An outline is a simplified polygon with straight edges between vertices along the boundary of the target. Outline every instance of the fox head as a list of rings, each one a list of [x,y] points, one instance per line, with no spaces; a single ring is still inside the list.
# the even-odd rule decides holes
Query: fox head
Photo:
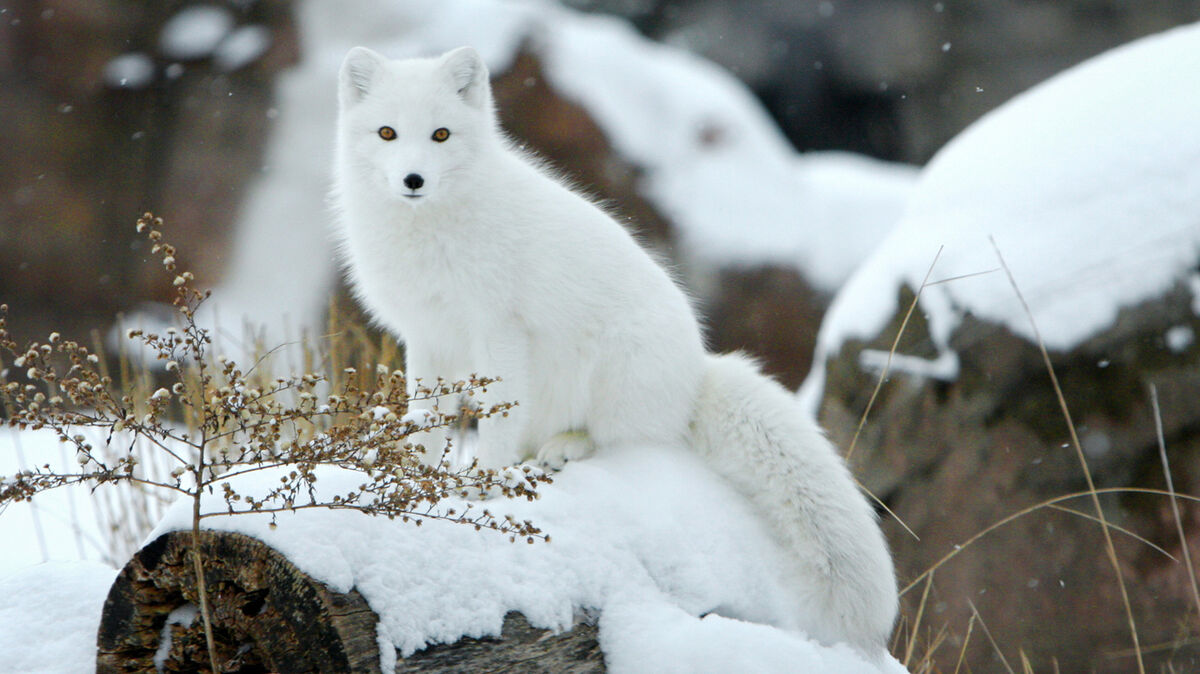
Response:
[[[462,47],[435,58],[392,61],[365,47],[355,47],[346,56],[339,74],[339,152],[365,186],[392,199],[417,206],[428,200],[436,200],[442,190],[465,172],[481,148],[495,137],[493,104],[487,68],[474,48]]]

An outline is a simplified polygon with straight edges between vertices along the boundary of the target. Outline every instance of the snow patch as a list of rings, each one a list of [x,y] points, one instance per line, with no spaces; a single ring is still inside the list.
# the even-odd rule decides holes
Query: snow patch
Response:
[[[95,671],[96,639],[102,608],[117,571],[111,567],[93,562],[44,562],[0,577],[0,671],[27,674]],[[6,538],[6,547],[13,541]]]
[[[248,25],[239,27],[222,40],[216,47],[212,55],[215,67],[224,72],[231,72],[247,66],[259,59],[271,45],[271,33],[266,27],[259,25]]]
[[[157,672],[163,672],[170,653],[173,640],[172,626],[190,627],[200,611],[197,606],[189,603],[175,608],[168,615],[161,629],[159,646],[153,658],[153,662]]]
[[[1180,354],[1186,351],[1195,341],[1195,333],[1191,326],[1185,325],[1179,325],[1168,329],[1164,335],[1164,340],[1167,347],[1172,353]]]
[[[152,83],[155,75],[155,67],[154,62],[147,54],[140,52],[127,52],[111,59],[103,69],[102,78],[106,86],[115,89],[124,89],[137,90],[144,89]]]
[[[214,5],[189,5],[176,13],[164,24],[159,35],[159,47],[162,54],[169,59],[186,60],[196,60],[211,56],[217,47],[233,29],[235,22],[232,12],[226,8]]]
[[[922,379],[933,379],[941,381],[952,381],[958,377],[959,365],[957,355],[952,351],[944,351],[936,358],[932,360],[915,356],[872,349],[863,349],[859,355],[859,364],[864,370],[876,373],[886,371],[896,374],[903,374]]]

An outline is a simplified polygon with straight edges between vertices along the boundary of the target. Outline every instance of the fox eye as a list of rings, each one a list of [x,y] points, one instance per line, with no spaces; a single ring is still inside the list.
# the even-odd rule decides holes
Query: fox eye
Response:
[[[391,126],[383,126],[378,129],[378,134],[383,140],[388,141],[394,140],[397,136],[396,132]]]
[[[432,139],[437,142],[443,142],[447,140],[451,135],[449,130],[443,127],[435,130],[432,135]]]

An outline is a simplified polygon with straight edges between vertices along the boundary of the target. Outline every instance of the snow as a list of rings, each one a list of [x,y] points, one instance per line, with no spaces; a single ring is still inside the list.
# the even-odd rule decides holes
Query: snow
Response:
[[[188,629],[199,614],[199,608],[194,604],[189,603],[174,608],[167,616],[161,629],[159,646],[153,658],[153,662],[158,673],[164,671],[170,652],[172,644],[172,626],[178,625]]]
[[[155,66],[153,60],[143,52],[128,52],[115,57],[108,62],[103,69],[102,78],[106,86],[116,89],[129,89],[134,90],[143,89],[152,83],[155,73]]]
[[[957,279],[925,288],[921,302],[936,346],[941,352],[966,311],[1033,339],[1031,327],[1000,265],[989,238],[993,238],[1028,302],[1048,349],[1068,349],[1112,323],[1119,309],[1159,295],[1176,283],[1186,282],[1200,255],[1200,136],[1194,131],[1200,108],[1200,24],[1182,27],[1120,47],[1048,80],[986,115],[946,146],[923,172],[900,222],[841,289],[827,313],[819,334],[815,369],[801,394],[813,409],[823,387],[823,364],[847,339],[875,337],[897,309],[894,298],[901,283],[917,289],[943,246],[930,280]]]
[[[78,672],[95,671],[96,637],[102,608],[117,571],[111,567],[94,562],[70,562],[49,562],[8,573],[0,572],[0,655],[0,673],[24,674]]]
[[[159,35],[159,49],[167,59],[194,60],[209,57],[232,30],[235,23],[232,11],[216,5],[190,5],[181,9],[164,24]]]
[[[99,561],[106,558],[107,549],[100,536],[100,528],[91,516],[92,503],[85,488],[63,488],[40,494],[34,501],[10,504],[0,512],[0,540],[23,542],[19,545],[6,545],[0,556],[0,576],[46,561],[83,560]],[[49,433],[23,433],[0,427],[0,475],[11,475],[19,470],[48,462],[61,466],[74,465],[74,456]]]
[[[534,0],[354,0],[338,3],[309,0],[296,5],[303,50],[301,64],[277,78],[277,119],[267,147],[263,172],[239,210],[229,266],[201,318],[234,347],[252,354],[256,337],[267,349],[323,329],[322,319],[336,276],[326,200],[336,106],[336,73],[347,50],[364,44],[395,58],[435,54],[466,44],[475,46],[495,74],[505,72],[523,44],[539,54],[552,87],[588,110],[621,155],[644,170],[643,193],[675,224],[684,257],[696,268],[773,263],[797,268],[820,289],[832,293],[896,222],[915,178],[915,169],[842,153],[797,154],[744,86],[719,67],[681,50],[651,43],[619,20],[571,11],[551,2]],[[157,331],[162,321],[145,312],[130,323]],[[210,29],[215,49],[229,25]],[[284,352],[276,359],[299,363],[299,355]]]
[[[80,561],[102,562],[111,565],[122,563],[140,546],[140,538],[151,528],[163,511],[160,497],[124,484],[117,486],[110,485],[93,492],[88,485],[62,487],[38,494],[32,502],[12,503],[0,511],[0,541],[7,542],[0,550],[0,577],[41,562]],[[51,432],[22,432],[0,426],[0,476],[10,476],[21,470],[48,464],[54,469],[68,472],[79,470],[74,449],[59,442]],[[83,430],[84,434],[95,447],[104,448],[106,436],[91,430]],[[127,433],[115,433],[114,445],[126,449],[131,441]],[[144,459],[143,468],[149,470],[157,469],[157,462]]]
[[[1185,325],[1179,325],[1169,328],[1164,334],[1164,340],[1168,349],[1174,353],[1183,353],[1195,342],[1195,334],[1191,326]]]
[[[601,620],[601,645],[606,655],[606,665],[614,672],[647,672],[688,674],[742,672],[796,672],[862,674],[873,672],[905,672],[904,668],[893,659],[877,667],[866,663],[847,646],[823,647],[800,636],[758,624],[736,620],[713,614],[698,618],[664,602],[630,597],[607,608]]]
[[[380,617],[381,664],[389,671],[396,650],[408,654],[428,644],[498,634],[507,611],[521,611],[534,626],[565,630],[579,614],[599,615],[601,645],[613,671],[902,672],[901,666],[881,652],[879,662],[868,662],[845,645],[822,645],[806,637],[801,628],[808,615],[787,588],[783,553],[746,502],[712,472],[694,453],[682,448],[637,447],[614,450],[566,466],[535,502],[488,500],[476,505],[533,522],[551,536],[551,542],[512,543],[502,534],[443,521],[427,521],[421,526],[344,511],[310,510],[280,514],[274,529],[265,515],[219,516],[204,520],[204,527],[247,533],[278,549],[303,571],[341,592],[356,588]],[[44,564],[35,542],[40,529],[51,549],[44,557],[55,560],[107,559],[101,540],[112,524],[89,517],[115,489],[105,485],[89,496],[85,487],[59,489],[36,496],[42,524],[30,526],[26,504],[13,504],[0,517],[0,540],[7,541],[0,566],[0,671],[90,671],[100,608],[116,571],[95,561],[56,561]],[[21,447],[26,461],[66,463],[72,459],[50,433],[3,430],[0,447]],[[167,531],[190,528],[190,501],[176,501],[139,546]],[[343,493],[361,483],[362,475],[328,467],[319,471],[319,493]],[[234,483],[242,493],[260,493],[277,484],[278,474],[266,472]],[[204,512],[225,512],[224,501],[206,497]],[[45,645],[62,643],[65,660],[50,659]],[[96,547],[74,547],[74,528]],[[46,620],[10,619],[31,614],[42,604]],[[73,512],[54,499],[70,496],[78,501]],[[182,605],[171,616],[185,622],[192,609]],[[461,510],[466,503],[453,499],[444,505]],[[0,474],[11,474],[18,466],[5,464]],[[22,663],[18,669],[6,670],[9,662]]]
[[[216,47],[212,55],[214,64],[221,71],[230,72],[240,69],[254,62],[266,52],[271,43],[271,33],[266,27],[259,25],[248,25],[239,27],[225,37]]]

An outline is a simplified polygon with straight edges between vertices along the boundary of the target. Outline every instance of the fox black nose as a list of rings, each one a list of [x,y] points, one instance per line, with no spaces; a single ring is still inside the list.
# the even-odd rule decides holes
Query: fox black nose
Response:
[[[405,186],[414,191],[419,189],[424,185],[424,181],[421,175],[413,173],[409,173],[403,180]]]

